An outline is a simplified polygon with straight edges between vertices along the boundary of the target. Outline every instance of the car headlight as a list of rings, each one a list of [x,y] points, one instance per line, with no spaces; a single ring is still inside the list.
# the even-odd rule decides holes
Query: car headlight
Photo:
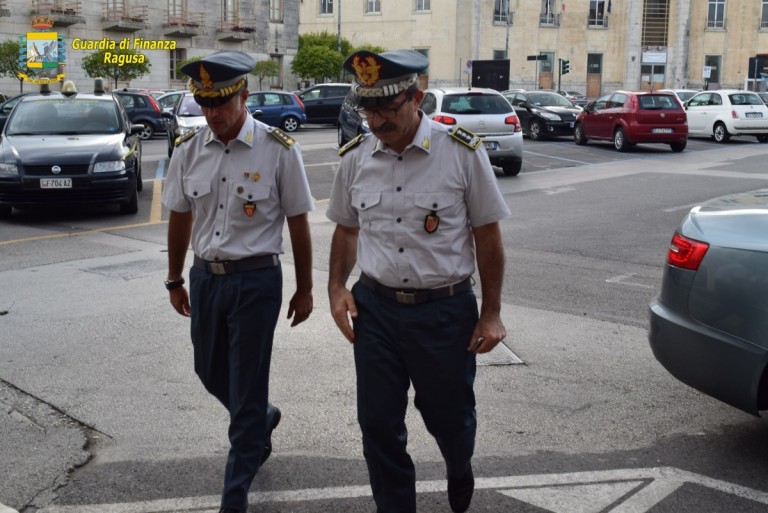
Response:
[[[193,129],[190,127],[180,127],[180,126],[175,129],[175,133],[177,137],[183,136],[185,134],[191,131]]]
[[[126,170],[126,166],[124,160],[116,160],[118,161],[113,161],[97,162],[94,167],[94,173],[115,172],[122,172]]]
[[[18,175],[18,166],[15,164],[4,163],[0,163],[0,175]]]
[[[536,113],[542,117],[549,120],[554,121],[560,121],[561,117],[558,115],[552,113],[540,111]]]

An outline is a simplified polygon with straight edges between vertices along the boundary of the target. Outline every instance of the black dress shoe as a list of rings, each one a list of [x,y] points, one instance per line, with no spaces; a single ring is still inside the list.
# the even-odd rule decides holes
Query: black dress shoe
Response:
[[[469,507],[473,495],[474,487],[474,478],[471,465],[467,472],[461,478],[454,478],[448,477],[448,496],[451,509],[454,513],[465,513]]]
[[[247,510],[243,510],[234,508],[221,508],[218,513],[245,513],[246,511]]]
[[[276,407],[272,406],[270,410],[268,406],[267,417],[267,423],[266,440],[261,462],[262,466],[270,456],[272,451],[272,442],[271,438],[273,430],[277,427],[281,419],[281,411]]]

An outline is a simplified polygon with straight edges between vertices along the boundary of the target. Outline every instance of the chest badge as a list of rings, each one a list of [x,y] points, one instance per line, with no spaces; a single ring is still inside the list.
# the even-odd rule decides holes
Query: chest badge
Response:
[[[431,234],[438,230],[440,219],[436,212],[434,210],[425,216],[424,224],[424,228],[426,232]]]
[[[255,171],[257,172],[253,172],[251,176],[253,181],[256,182],[258,182],[259,181],[261,176],[259,172]]]
[[[249,201],[244,204],[244,212],[246,216],[250,218],[254,216],[256,210],[255,205],[255,203]]]

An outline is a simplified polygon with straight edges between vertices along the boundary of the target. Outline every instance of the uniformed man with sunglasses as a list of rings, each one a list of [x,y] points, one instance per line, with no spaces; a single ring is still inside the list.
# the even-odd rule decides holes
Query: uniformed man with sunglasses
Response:
[[[247,497],[253,477],[272,452],[271,435],[281,418],[281,411],[268,403],[269,372],[274,333],[282,302],[282,273],[279,256],[283,251],[283,225],[287,222],[295,262],[296,290],[289,302],[288,315],[294,326],[306,320],[312,311],[312,249],[307,213],[314,208],[298,144],[283,132],[259,122],[250,115],[245,105],[248,95],[247,76],[256,64],[248,54],[236,51],[221,51],[184,65],[181,71],[190,77],[189,86],[206,119],[207,126],[177,139],[163,191],[163,201],[169,210],[168,233],[169,272],[166,282],[171,304],[180,315],[190,316],[195,370],[204,385],[228,410],[230,450],[226,463],[220,513],[244,513],[248,508]],[[190,292],[184,286],[183,270],[190,241],[194,256],[190,273]]]
[[[357,410],[371,486],[378,513],[416,513],[415,468],[407,450],[406,411],[410,384],[415,388],[415,404],[446,462],[448,501],[453,512],[467,511],[474,491],[472,463],[476,432],[474,384],[477,353],[489,352],[507,335],[499,314],[505,263],[499,221],[510,215],[479,137],[459,127],[449,127],[429,120],[419,108],[424,93],[418,87],[418,76],[429,62],[420,52],[400,50],[378,54],[359,50],[345,61],[344,68],[355,76],[353,88],[360,113],[366,117],[371,134],[359,136],[339,150],[341,157],[326,216],[336,224],[331,247],[328,290],[333,318],[345,337],[353,344],[357,381]],[[483,299],[480,311],[472,287],[474,270],[478,270]],[[357,263],[361,272],[359,280],[348,290],[347,281]]]

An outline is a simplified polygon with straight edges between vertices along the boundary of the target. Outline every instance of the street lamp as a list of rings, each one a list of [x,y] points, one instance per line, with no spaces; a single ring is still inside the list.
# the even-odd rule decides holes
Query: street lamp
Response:
[[[506,36],[505,55],[505,59],[509,59],[509,48],[510,26],[510,13],[509,0],[505,0],[506,14]]]
[[[338,22],[337,29],[337,50],[340,55],[341,53],[341,0],[337,0],[337,8],[338,12],[337,17]]]

